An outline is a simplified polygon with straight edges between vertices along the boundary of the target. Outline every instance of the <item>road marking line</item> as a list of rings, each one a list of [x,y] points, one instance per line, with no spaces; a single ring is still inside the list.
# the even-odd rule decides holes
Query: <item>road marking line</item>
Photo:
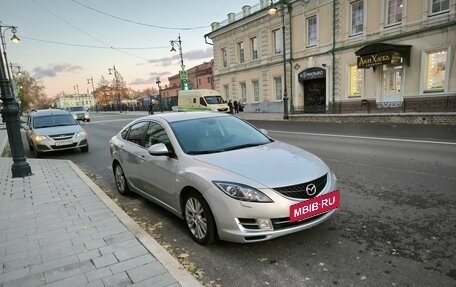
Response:
[[[360,139],[377,140],[392,141],[403,142],[424,143],[433,144],[452,145],[456,145],[456,142],[445,142],[437,141],[419,140],[405,139],[389,138],[375,137],[359,136],[343,135],[327,134],[311,133],[295,132],[277,131],[271,130],[268,132],[273,133],[291,134],[306,135],[313,136],[332,137],[349,138]]]

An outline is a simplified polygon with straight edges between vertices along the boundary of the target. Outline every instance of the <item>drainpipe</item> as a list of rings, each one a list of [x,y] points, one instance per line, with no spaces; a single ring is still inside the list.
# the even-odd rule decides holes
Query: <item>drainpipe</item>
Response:
[[[293,96],[293,68],[292,64],[293,60],[292,54],[293,56],[292,33],[292,8],[291,4],[287,4],[287,10],[289,17],[289,43],[290,48],[289,49],[289,61],[288,59],[289,64],[290,86],[289,91],[290,89],[290,113],[292,114],[294,113]]]
[[[336,36],[336,0],[333,0],[333,40],[331,53],[332,55],[332,104],[333,108],[332,109],[332,113],[334,113],[335,107],[335,59]]]

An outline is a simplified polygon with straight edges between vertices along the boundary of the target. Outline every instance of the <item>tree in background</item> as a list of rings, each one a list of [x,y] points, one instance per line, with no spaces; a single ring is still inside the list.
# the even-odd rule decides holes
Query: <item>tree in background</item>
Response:
[[[24,111],[35,108],[35,109],[48,108],[51,102],[47,97],[44,92],[45,88],[41,82],[30,76],[30,74],[26,71],[21,71],[21,75],[15,78],[17,83],[18,95],[21,101],[20,107],[22,112]]]

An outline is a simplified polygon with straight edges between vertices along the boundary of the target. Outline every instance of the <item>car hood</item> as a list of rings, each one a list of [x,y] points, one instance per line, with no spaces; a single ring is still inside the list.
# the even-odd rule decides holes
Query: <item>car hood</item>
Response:
[[[313,180],[329,172],[329,169],[324,162],[314,155],[300,148],[280,142],[275,142],[265,145],[220,153],[196,156],[196,158],[201,161],[206,163],[231,172],[240,176],[245,177],[272,188],[297,184]]]
[[[82,127],[79,125],[72,125],[70,126],[60,126],[41,128],[35,129],[34,128],[33,133],[37,135],[50,135],[59,134],[74,133],[78,132],[83,131]]]

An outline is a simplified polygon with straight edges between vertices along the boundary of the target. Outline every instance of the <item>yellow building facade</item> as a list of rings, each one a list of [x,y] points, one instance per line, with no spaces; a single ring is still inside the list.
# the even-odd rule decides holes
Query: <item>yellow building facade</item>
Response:
[[[307,0],[271,1],[261,0],[256,5],[243,7],[240,13],[229,13],[225,21],[212,23],[212,31],[205,35],[207,42],[213,45],[215,87],[229,99],[242,101],[245,111],[270,112],[284,112],[284,97],[288,98],[288,108],[291,113],[436,112],[456,111],[456,64],[455,60],[456,36],[456,0]],[[272,6],[278,9],[275,14],[268,13]]]

